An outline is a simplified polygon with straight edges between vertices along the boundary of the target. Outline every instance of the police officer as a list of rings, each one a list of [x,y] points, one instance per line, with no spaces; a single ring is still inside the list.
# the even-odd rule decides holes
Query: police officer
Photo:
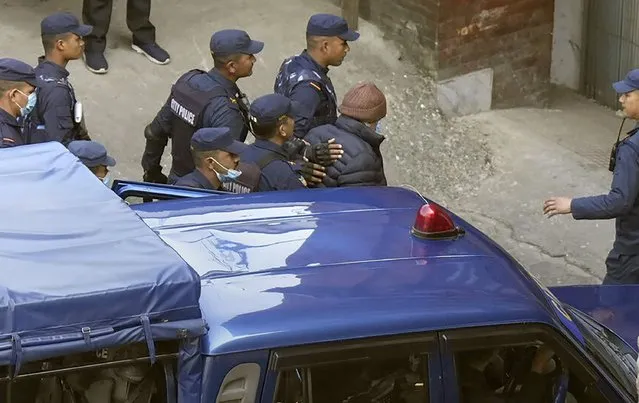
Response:
[[[82,13],[84,22],[94,26],[94,30],[86,39],[87,43],[85,55],[85,62],[87,69],[96,74],[105,74],[108,70],[108,63],[104,55],[106,44],[106,35],[109,29],[113,7],[113,0],[84,0]],[[170,55],[156,43],[155,26],[150,22],[151,0],[127,0],[127,24],[133,35],[132,46],[133,50],[147,57],[151,62],[161,65],[170,63]]]
[[[283,62],[276,78],[274,88],[275,92],[286,96],[299,103],[301,107],[300,115],[295,119],[295,137],[286,146],[290,153],[298,152],[305,146],[298,139],[303,138],[310,129],[320,125],[334,123],[337,117],[337,107],[336,94],[332,83],[328,75],[328,66],[340,66],[349,50],[348,41],[356,41],[359,37],[359,33],[350,30],[346,21],[341,17],[329,14],[317,14],[310,17],[307,25],[306,36],[307,48],[300,54],[287,59]]]
[[[36,105],[36,96],[35,92],[36,81],[34,69],[26,63],[15,59],[7,58],[2,58],[0,61],[0,148],[4,148],[26,144],[18,117],[26,117]]]
[[[194,69],[186,73],[173,85],[170,96],[155,118],[145,129],[146,145],[141,163],[144,171],[144,180],[148,182],[166,183],[168,178],[162,173],[160,162],[165,147],[170,137],[172,144],[172,165],[167,182],[174,183],[178,178],[191,172],[194,168],[189,148],[191,138],[197,129],[205,127],[228,127],[238,141],[245,141],[248,131],[248,102],[245,96],[236,85],[236,80],[252,75],[253,66],[256,60],[254,55],[262,51],[265,43],[252,40],[245,31],[231,29],[219,31],[213,34],[210,43],[210,48],[214,62],[214,67],[210,72]]]
[[[100,143],[93,141],[78,140],[70,142],[67,148],[73,154],[99,179],[107,186],[110,187],[111,183],[111,177],[108,169],[116,165],[115,159],[108,154],[106,148]]]
[[[225,190],[223,183],[237,180],[243,173],[237,169],[240,159],[240,154],[246,150],[247,145],[236,140],[230,128],[203,128],[196,131],[190,140],[190,145],[192,152],[195,170],[188,174],[178,179],[174,185],[212,190]]]
[[[610,193],[603,195],[577,198],[553,197],[544,202],[544,213],[549,216],[572,213],[574,219],[616,219],[616,237],[612,248],[606,260],[607,272],[602,284],[634,284],[639,283],[639,140],[639,126],[630,131],[625,139],[616,145],[616,156],[615,165],[610,169],[614,171]],[[619,99],[626,117],[639,120],[639,68],[629,72],[623,80],[613,84],[614,89],[621,95]]]
[[[283,190],[290,190],[308,187],[306,181],[293,167],[294,163],[288,161],[288,157],[282,146],[293,134],[296,111],[291,100],[280,94],[270,94],[258,98],[251,104],[249,117],[251,121],[252,131],[256,139],[241,156],[242,161],[254,163],[260,168],[261,174],[258,189],[260,191]]]
[[[37,143],[49,141],[57,141],[66,145],[73,140],[80,139],[88,140],[89,136],[84,123],[82,105],[77,99],[73,88],[68,79],[69,73],[66,68],[69,61],[79,59],[82,55],[84,47],[83,37],[91,32],[92,27],[87,25],[81,25],[75,16],[66,12],[57,12],[41,20],[41,35],[45,54],[44,58],[35,69],[38,85],[37,92],[39,101],[35,111],[25,123],[25,130],[29,143]]]

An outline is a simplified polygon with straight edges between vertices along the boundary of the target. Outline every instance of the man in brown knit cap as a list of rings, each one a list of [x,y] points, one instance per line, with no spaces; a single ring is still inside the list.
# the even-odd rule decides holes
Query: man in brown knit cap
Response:
[[[327,187],[356,186],[385,186],[387,183],[383,168],[383,159],[379,148],[385,137],[380,134],[380,120],[386,116],[387,110],[386,97],[373,83],[360,83],[346,93],[342,102],[338,109],[341,114],[334,124],[328,124],[316,127],[310,131],[304,139],[312,144],[319,144],[334,138],[336,143],[341,144],[344,153],[341,158],[326,168],[326,174],[322,184]]]

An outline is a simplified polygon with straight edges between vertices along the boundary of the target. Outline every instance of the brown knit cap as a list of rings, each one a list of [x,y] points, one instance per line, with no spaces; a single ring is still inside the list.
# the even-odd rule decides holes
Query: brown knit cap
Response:
[[[375,84],[368,82],[358,84],[349,90],[345,95],[341,104],[338,109],[343,114],[363,122],[375,122],[380,120],[386,116],[387,108],[386,99],[384,95]]]

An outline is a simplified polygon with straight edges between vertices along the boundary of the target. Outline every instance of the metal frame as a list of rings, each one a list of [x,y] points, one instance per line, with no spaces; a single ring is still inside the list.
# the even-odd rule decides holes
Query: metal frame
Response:
[[[229,192],[191,188],[178,186],[159,184],[144,182],[121,180],[115,180],[111,188],[116,194],[124,200],[129,197],[140,197],[145,199],[166,200],[188,198],[206,197],[216,195],[229,195]]]

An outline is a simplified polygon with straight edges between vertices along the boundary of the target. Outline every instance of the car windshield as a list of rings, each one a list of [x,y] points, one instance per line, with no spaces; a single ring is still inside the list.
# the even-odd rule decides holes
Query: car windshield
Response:
[[[636,399],[637,397],[637,390],[635,384],[637,377],[636,357],[633,351],[619,337],[609,330],[584,313],[573,308],[565,306],[581,331],[586,341],[587,346],[590,352],[597,358],[598,362],[602,365],[623,385],[624,389]]]

